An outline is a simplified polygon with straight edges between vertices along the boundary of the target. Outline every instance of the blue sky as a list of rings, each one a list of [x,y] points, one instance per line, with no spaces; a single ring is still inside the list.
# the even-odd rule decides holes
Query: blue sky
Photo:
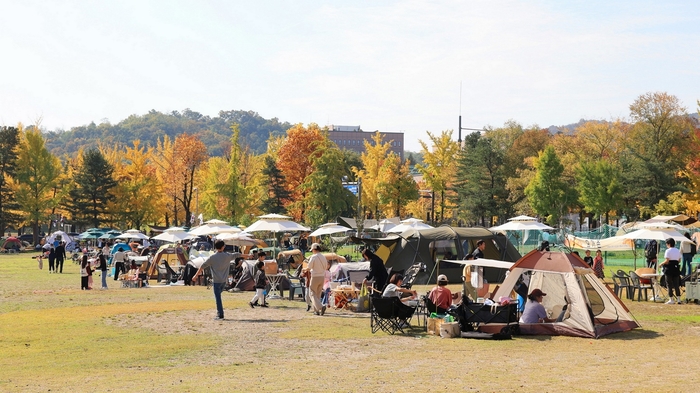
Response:
[[[60,1],[0,1],[0,54],[0,125],[31,124],[40,116],[46,129],[64,128],[107,120],[114,124],[132,114],[143,114],[152,109],[165,112],[187,108],[215,117],[219,110],[255,110],[264,118],[278,117],[281,121],[362,126],[363,130],[404,131],[407,150],[419,151],[418,139],[427,140],[426,131],[456,130],[460,106],[464,127],[500,126],[512,118],[525,126],[564,125],[586,119],[626,118],[633,99],[649,91],[664,91],[677,96],[690,112],[697,112],[700,87],[700,2],[696,1],[317,1]]]

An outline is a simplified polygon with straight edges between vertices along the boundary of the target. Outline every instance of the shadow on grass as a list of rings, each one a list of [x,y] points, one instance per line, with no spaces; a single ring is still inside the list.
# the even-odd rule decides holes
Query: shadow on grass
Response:
[[[663,335],[655,331],[648,330],[639,328],[641,329],[634,329],[630,331],[611,334],[600,338],[602,340],[620,340],[624,341],[631,340],[646,340],[655,339],[663,336]]]
[[[541,341],[548,341],[552,340],[552,336],[538,335],[514,335],[513,338],[518,340],[522,340]]]

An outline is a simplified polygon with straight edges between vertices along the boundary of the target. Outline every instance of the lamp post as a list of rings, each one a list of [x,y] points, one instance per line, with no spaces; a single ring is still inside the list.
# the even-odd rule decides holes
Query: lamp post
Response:
[[[434,209],[435,205],[434,192],[432,189],[426,189],[424,190],[419,190],[419,194],[420,193],[422,198],[430,198],[431,200],[431,213],[429,221],[430,221],[433,226],[435,226],[435,214]]]

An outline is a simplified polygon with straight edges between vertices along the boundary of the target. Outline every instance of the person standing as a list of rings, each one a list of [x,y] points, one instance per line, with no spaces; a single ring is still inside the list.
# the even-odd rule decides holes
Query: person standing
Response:
[[[54,265],[54,264],[56,257],[55,250],[52,244],[49,248],[48,252],[49,270],[49,274],[57,272],[56,271]]]
[[[80,275],[81,273],[81,290],[90,290],[89,283],[89,277],[91,273],[90,270],[90,264],[89,264],[87,255],[84,255],[82,259],[81,266]]]
[[[193,280],[196,280],[202,273],[205,268],[211,268],[211,270],[213,285],[212,284],[217,310],[217,316],[213,319],[218,320],[224,320],[224,311],[222,301],[221,294],[227,281],[230,268],[230,261],[232,260],[232,256],[224,251],[225,245],[224,240],[216,240],[215,247],[217,252],[205,261],[194,275]]]
[[[679,249],[675,248],[675,240],[672,238],[667,238],[666,243],[667,249],[664,255],[665,260],[660,264],[664,270],[668,291],[669,299],[665,304],[671,304],[680,303],[680,275],[681,277],[680,267],[681,253]],[[675,297],[674,294],[674,289],[675,291]]]
[[[363,281],[363,285],[366,285],[367,281],[374,279],[374,288],[376,292],[383,293],[389,279],[386,268],[382,259],[366,247],[362,252],[363,257],[370,262],[369,273]]]
[[[484,254],[483,252],[486,246],[484,240],[481,239],[477,241],[476,246],[476,247],[472,253],[473,259],[477,259],[484,258]]]
[[[58,246],[56,247],[55,248],[55,263],[56,263],[54,272],[55,271],[59,271],[57,272],[62,273],[63,265],[66,257],[65,242],[60,242]]]
[[[695,243],[693,243],[688,232],[686,232],[684,236],[689,240],[681,243],[682,259],[682,266],[680,270],[681,275],[690,275],[692,272],[692,265],[691,267],[693,257],[697,250]]]
[[[125,263],[126,259],[126,254],[121,248],[113,255],[113,259],[115,268],[114,276],[113,278],[115,281],[119,279],[120,274],[125,273],[127,271]]]
[[[583,261],[587,263],[591,268],[593,267],[593,263],[594,261],[592,256],[591,258],[591,254],[590,250],[586,250],[585,252],[585,256],[583,259]]]
[[[604,267],[602,254],[601,250],[597,250],[595,258],[593,260],[593,269],[595,273],[598,278],[603,279],[604,277]]]
[[[302,254],[303,255],[301,256],[305,258],[305,254],[308,246],[308,241],[304,234],[301,234],[298,242],[299,248]]]
[[[100,252],[97,257],[98,261],[98,265],[96,268],[100,270],[101,274],[101,289],[104,290],[108,289],[106,278],[107,278],[107,264],[106,259],[103,253],[101,252]]]
[[[312,255],[309,259],[308,268],[311,275],[309,288],[313,310],[316,315],[324,315],[326,308],[321,302],[321,296],[323,289],[325,274],[328,267],[328,263],[324,255],[320,253],[321,249],[320,244],[314,242],[311,246]]]

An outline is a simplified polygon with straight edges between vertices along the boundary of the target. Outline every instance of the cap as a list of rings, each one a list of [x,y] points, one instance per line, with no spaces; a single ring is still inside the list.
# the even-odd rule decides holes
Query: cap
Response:
[[[535,289],[529,294],[533,297],[535,297],[546,296],[547,294],[542,292],[540,289]]]
[[[441,274],[437,277],[437,281],[439,282],[443,281],[441,282],[448,282],[448,280],[446,276],[447,275]]]
[[[311,250],[316,250],[321,251],[321,247],[319,243],[313,243],[311,246]]]

